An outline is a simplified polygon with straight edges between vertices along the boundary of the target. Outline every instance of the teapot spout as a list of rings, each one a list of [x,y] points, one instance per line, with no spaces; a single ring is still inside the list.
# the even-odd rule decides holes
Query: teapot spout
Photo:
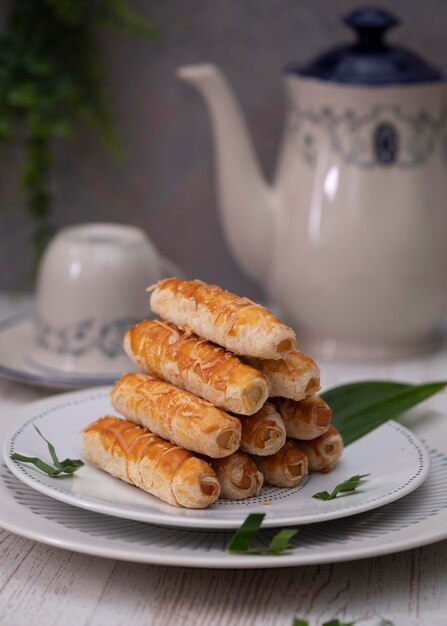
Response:
[[[274,197],[273,190],[266,182],[261,172],[240,108],[228,83],[218,68],[211,64],[200,64],[180,67],[177,71],[178,77],[195,85],[204,97],[211,116],[216,158],[220,212],[226,236],[233,254],[247,274],[259,282],[265,279],[270,260],[267,252],[273,248],[271,244],[274,213]]]

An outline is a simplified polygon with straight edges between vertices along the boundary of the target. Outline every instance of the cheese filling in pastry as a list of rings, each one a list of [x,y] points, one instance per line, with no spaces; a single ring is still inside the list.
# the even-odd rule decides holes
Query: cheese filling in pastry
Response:
[[[320,370],[312,358],[298,351],[294,350],[287,355],[284,359],[274,360],[246,359],[250,364],[261,371],[267,376],[270,386],[270,397],[280,397],[289,398],[298,401],[303,399],[307,396],[318,392],[320,388]]]
[[[239,451],[237,451],[230,456],[220,459],[215,459],[210,461],[211,466],[215,473],[219,482],[221,491],[221,497],[231,500],[238,500],[245,499],[257,494],[260,490],[263,484],[263,476],[249,456]]]
[[[241,440],[241,450],[248,453],[262,456],[271,455],[278,451],[284,445],[286,438],[286,432],[283,420],[272,404],[266,403],[258,412],[251,416],[241,418],[242,433]]]
[[[162,439],[134,423],[111,416],[104,416],[83,429],[83,454],[90,463],[114,476],[134,485],[174,506],[192,508],[205,508],[217,500],[220,492],[220,485],[213,470],[205,461],[196,457],[190,452]]]
[[[289,327],[279,321],[270,311],[246,298],[241,298],[214,285],[209,285],[198,280],[191,281],[169,278],[160,281],[152,288],[150,303],[152,310],[166,320],[181,328],[189,329],[201,337],[218,344],[237,354],[269,359],[280,359],[296,348],[296,339],[294,331]]]
[[[124,349],[131,360],[140,368],[204,398],[216,406],[243,415],[251,415],[261,408],[269,394],[269,386],[264,374],[252,367],[241,362],[238,358],[217,345],[193,335],[189,335],[164,322],[149,320],[141,322],[127,331],[124,340]]]
[[[310,471],[327,473],[331,471],[341,456],[343,451],[343,440],[339,432],[331,425],[330,425],[326,433],[310,441],[297,441],[298,446],[307,457],[309,462],[309,467]]]
[[[239,420],[189,392],[147,374],[139,373],[127,373],[112,387],[111,398],[113,407],[129,420],[147,428],[152,432],[178,445],[213,458],[218,458],[230,455],[239,448],[241,436],[241,424]]]
[[[279,487],[295,487],[300,483],[304,476],[308,474],[308,460],[306,456],[293,441],[287,440],[283,447],[273,455],[264,457],[256,456],[252,457],[258,468],[264,476],[265,482],[271,485]]]
[[[277,399],[276,406],[283,420],[288,437],[304,440],[309,440],[314,439],[325,433],[328,429],[332,415],[332,411],[323,399],[316,395],[312,395],[298,402],[293,400],[282,398]]]

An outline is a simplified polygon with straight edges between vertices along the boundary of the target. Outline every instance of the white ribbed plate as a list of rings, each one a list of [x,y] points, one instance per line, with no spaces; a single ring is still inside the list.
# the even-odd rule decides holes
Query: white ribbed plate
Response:
[[[429,469],[429,457],[425,448],[411,432],[394,422],[390,422],[348,447],[335,470],[327,475],[313,474],[294,489],[263,488],[259,496],[238,502],[220,500],[206,510],[193,510],[176,508],[89,465],[84,466],[73,477],[51,478],[40,472],[32,466],[11,460],[11,453],[16,452],[29,456],[49,457],[46,445],[39,437],[32,425],[37,426],[45,437],[54,444],[60,457],[82,458],[80,429],[97,418],[113,411],[109,402],[108,387],[58,395],[22,407],[15,415],[16,423],[20,424],[6,440],[4,446],[4,460],[16,477],[33,489],[57,500],[99,513],[137,521],[179,528],[208,530],[237,528],[251,511],[265,513],[264,527],[273,527],[320,522],[344,517],[374,509],[407,495],[425,480]],[[354,494],[349,494],[324,503],[311,497],[320,490],[330,490],[338,483],[357,473],[370,474],[368,481]]]
[[[425,484],[405,498],[375,510],[339,520],[302,527],[295,540],[297,548],[280,556],[250,556],[231,554],[225,551],[232,532],[199,531],[171,529],[107,516],[77,508],[55,500],[32,489],[16,479],[5,466],[0,466],[0,527],[22,536],[57,547],[97,556],[136,562],[187,567],[218,568],[271,568],[330,563],[379,556],[417,547],[447,538],[447,455],[431,450],[431,472]],[[267,546],[275,530],[261,531],[257,546]]]

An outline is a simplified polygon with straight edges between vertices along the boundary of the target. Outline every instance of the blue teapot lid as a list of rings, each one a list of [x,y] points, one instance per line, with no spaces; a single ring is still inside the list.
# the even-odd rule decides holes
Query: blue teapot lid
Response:
[[[442,80],[442,72],[417,55],[402,47],[388,45],[384,40],[385,32],[401,23],[393,14],[383,9],[375,8],[364,8],[353,11],[342,20],[357,32],[357,39],[353,44],[335,47],[321,54],[307,65],[303,66],[291,65],[285,68],[287,72],[331,82],[362,85],[380,85],[422,83]]]

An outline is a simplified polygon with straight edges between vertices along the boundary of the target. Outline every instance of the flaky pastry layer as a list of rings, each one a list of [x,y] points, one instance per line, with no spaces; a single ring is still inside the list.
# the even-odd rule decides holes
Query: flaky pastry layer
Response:
[[[241,418],[242,433],[241,442],[241,450],[248,453],[262,456],[266,456],[274,454],[284,445],[286,438],[286,430],[282,419],[280,415],[272,404],[266,403],[259,411],[252,416]]]
[[[258,468],[263,475],[266,483],[279,487],[295,487],[301,482],[304,476],[308,474],[308,461],[307,457],[299,448],[296,442],[291,440],[287,440],[282,448],[273,455],[264,457],[256,456],[252,457]]]
[[[276,360],[246,359],[250,364],[264,373],[269,381],[270,389],[270,397],[280,397],[289,398],[298,401],[303,399],[307,396],[316,393],[320,388],[320,371],[314,360],[310,357],[298,351],[294,350],[287,355],[284,359]]]
[[[332,414],[332,411],[325,401],[318,396],[312,395],[298,402],[293,400],[282,398],[276,399],[276,406],[283,420],[288,438],[289,437],[302,440],[311,440],[322,435],[328,430]]]
[[[153,287],[150,302],[152,310],[166,320],[183,329],[189,329],[201,337],[214,342],[237,354],[270,359],[279,359],[287,355],[297,345],[294,330],[279,321],[270,311],[246,298],[241,298],[215,285],[210,285],[198,280],[189,281],[171,278],[160,281]]]
[[[263,484],[263,476],[249,456],[239,451],[237,451],[229,456],[224,458],[211,460],[211,467],[215,472],[221,488],[221,497],[231,500],[239,500],[248,498],[257,494],[260,490]]]
[[[216,406],[243,415],[251,415],[261,408],[270,393],[266,377],[258,370],[241,362],[239,358],[214,344],[193,334],[189,335],[170,324],[154,320],[142,321],[127,331],[124,340],[124,348],[130,359],[140,368],[204,398]]]
[[[111,395],[112,405],[117,411],[128,419],[147,428],[152,432],[178,445],[213,458],[228,456],[239,448],[241,436],[240,420],[215,407],[210,403],[185,390],[147,374],[133,372],[123,375],[112,388]]]
[[[299,441],[295,442],[308,458],[310,471],[327,473],[331,471],[342,455],[344,446],[342,437],[338,431],[331,424],[326,433],[310,441]]]
[[[104,416],[83,429],[83,454],[90,463],[114,476],[134,485],[174,506],[192,508],[205,508],[217,500],[220,492],[220,485],[213,470],[205,461],[196,457],[190,452],[164,440],[132,422],[112,416]]]

